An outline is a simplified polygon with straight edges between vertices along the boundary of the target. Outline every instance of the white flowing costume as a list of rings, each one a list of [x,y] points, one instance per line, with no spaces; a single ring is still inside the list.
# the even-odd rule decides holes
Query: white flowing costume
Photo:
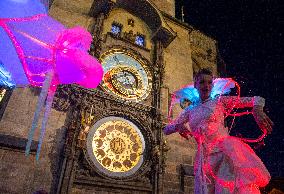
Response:
[[[248,193],[241,191],[241,188],[250,185],[261,187],[267,185],[270,179],[270,175],[266,168],[260,159],[249,146],[238,138],[229,136],[228,129],[224,127],[224,112],[229,109],[238,108],[252,107],[256,105],[264,107],[264,99],[260,97],[246,97],[223,96],[211,99],[197,105],[190,109],[186,109],[173,123],[168,125],[163,131],[167,134],[175,132],[183,127],[185,123],[189,123],[193,135],[198,145],[198,149],[196,155],[194,167],[195,177],[195,194],[207,194],[214,193],[218,194],[241,193]]]

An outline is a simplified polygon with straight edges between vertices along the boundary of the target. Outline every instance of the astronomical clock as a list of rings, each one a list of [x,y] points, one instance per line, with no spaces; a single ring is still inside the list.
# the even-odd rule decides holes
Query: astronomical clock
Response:
[[[152,76],[147,66],[146,62],[133,53],[124,49],[112,49],[102,54],[100,58],[104,71],[103,81],[102,83],[103,89],[107,92],[115,95],[120,98],[133,101],[138,102],[145,99],[149,94],[152,88]]]
[[[65,150],[65,160],[63,161],[62,174],[58,181],[61,193],[96,193],[100,191],[112,193],[158,193],[162,179],[161,176],[164,164],[163,155],[162,123],[159,111],[160,88],[162,79],[161,74],[163,66],[163,48],[168,45],[175,35],[165,24],[162,20],[161,15],[156,8],[147,1],[142,1],[140,6],[130,6],[130,1],[116,4],[112,1],[102,1],[96,5],[95,1],[91,14],[95,17],[95,22],[92,27],[93,41],[90,53],[99,59],[104,70],[104,75],[99,87],[93,90],[85,89],[75,85],[71,86],[64,86],[63,90],[59,90],[60,95],[68,99],[66,107],[68,107],[67,134]],[[151,9],[151,15],[144,14]],[[131,2],[138,5],[136,1]],[[59,106],[64,107],[64,103]]]

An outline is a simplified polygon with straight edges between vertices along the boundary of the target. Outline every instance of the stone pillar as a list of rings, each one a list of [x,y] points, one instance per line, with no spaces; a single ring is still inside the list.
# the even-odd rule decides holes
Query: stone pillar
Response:
[[[101,49],[101,36],[102,34],[104,21],[105,17],[104,13],[100,13],[96,19],[95,23],[92,30],[91,31],[93,39],[90,50],[91,55],[95,56],[95,57],[99,58]]]
[[[155,177],[157,185],[155,185],[155,189],[153,193],[163,193],[163,178],[165,161],[164,155],[165,147],[162,129],[163,128],[162,123],[161,110],[160,112],[161,106],[161,88],[163,76],[164,68],[164,59],[163,55],[164,49],[162,42],[158,39],[155,43],[155,56],[153,74],[153,97],[152,106],[156,108],[155,115],[154,113],[153,118],[154,124],[153,122],[155,136],[156,138],[156,144],[153,151],[156,154],[152,154],[155,156],[156,160]]]

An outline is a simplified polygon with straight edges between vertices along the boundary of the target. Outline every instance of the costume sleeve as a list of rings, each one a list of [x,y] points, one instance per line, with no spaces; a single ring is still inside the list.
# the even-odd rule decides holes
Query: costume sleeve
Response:
[[[166,135],[168,135],[175,132],[179,131],[183,131],[187,130],[187,129],[184,124],[188,122],[188,116],[189,112],[188,110],[183,112],[182,112],[177,119],[175,119],[172,123],[167,125],[163,130]]]
[[[249,107],[259,106],[264,107],[265,103],[265,99],[261,97],[257,96],[251,97],[247,97],[229,96],[221,96],[220,99],[221,102],[223,103],[224,107],[229,109],[232,108],[251,108]]]

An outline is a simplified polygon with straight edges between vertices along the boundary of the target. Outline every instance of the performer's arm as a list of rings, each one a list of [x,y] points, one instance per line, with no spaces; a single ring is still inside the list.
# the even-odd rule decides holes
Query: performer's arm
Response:
[[[220,99],[224,106],[224,107],[229,109],[232,108],[248,108],[258,106],[263,108],[265,104],[265,99],[261,97],[257,96],[253,97],[246,97],[228,96],[221,96],[221,98]]]
[[[263,108],[265,104],[265,99],[261,97],[257,96],[251,97],[246,97],[228,96],[222,96],[221,99],[220,99],[226,109],[239,108],[253,108],[253,115],[259,127],[264,131],[268,130],[266,131],[271,134],[273,123],[268,116],[264,113]]]
[[[173,121],[173,123],[168,124],[163,130],[166,135],[168,135],[174,133],[178,131],[184,131],[189,130],[185,127],[185,123],[189,122],[188,121],[188,114],[189,112],[187,111],[185,111],[181,113],[177,119]]]

